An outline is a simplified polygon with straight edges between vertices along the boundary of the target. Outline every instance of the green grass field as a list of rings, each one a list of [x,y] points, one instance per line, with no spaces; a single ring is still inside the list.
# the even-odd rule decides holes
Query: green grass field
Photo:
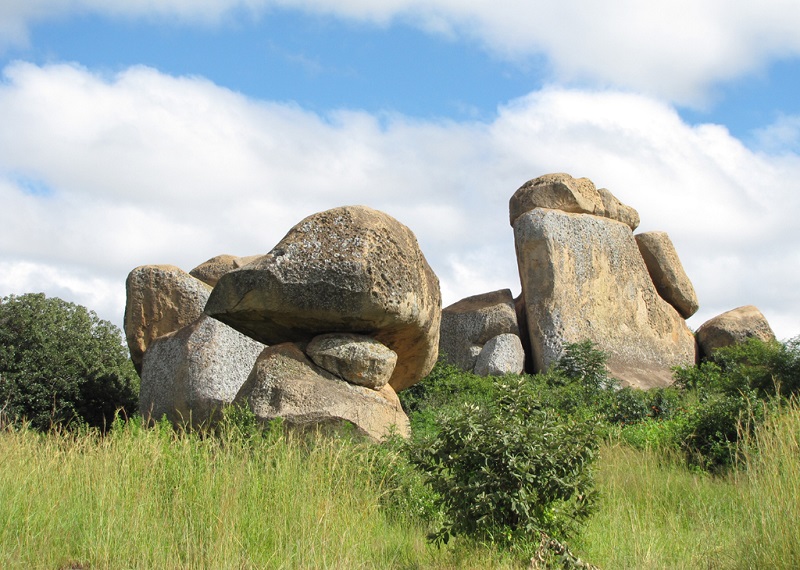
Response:
[[[0,433],[0,568],[87,569],[370,568],[526,568],[527,564],[491,549],[457,542],[439,550],[427,543],[425,525],[382,504],[381,494],[394,492],[384,474],[391,459],[369,451],[365,445],[338,438],[288,438],[276,433],[250,441],[230,434],[212,438],[176,434],[169,428],[145,429],[134,421],[103,438],[94,432],[41,435],[30,431],[7,429]],[[759,568],[800,568],[800,408],[793,404],[770,417],[746,443],[740,469],[720,478],[687,469],[680,459],[611,442],[604,444],[598,469],[599,509],[571,546],[578,556],[604,569]]]

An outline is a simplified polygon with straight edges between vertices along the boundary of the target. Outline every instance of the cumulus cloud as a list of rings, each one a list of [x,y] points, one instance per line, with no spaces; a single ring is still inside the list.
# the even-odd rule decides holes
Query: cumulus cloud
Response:
[[[211,25],[234,17],[268,17],[269,11],[279,8],[327,15],[384,26],[401,21],[432,33],[478,41],[498,56],[527,62],[532,57],[544,56],[551,68],[553,80],[585,82],[634,90],[684,104],[703,105],[715,85],[762,69],[773,60],[800,56],[800,13],[794,0],[766,0],[756,3],[743,0],[677,0],[655,3],[621,0],[598,2],[583,0],[497,0],[491,3],[475,0],[282,0],[114,0],[8,0],[0,4],[0,48],[25,42],[32,22],[88,11],[112,17],[166,18],[183,23]]]
[[[119,325],[124,305],[124,282],[128,271],[141,264],[172,263],[188,270],[218,253],[247,255],[267,252],[297,221],[314,212],[345,204],[364,204],[390,213],[413,230],[442,284],[445,305],[471,294],[507,287],[519,292],[512,231],[508,223],[508,198],[524,181],[544,173],[561,171],[588,177],[640,211],[643,230],[668,231],[696,288],[703,308],[691,325],[739,305],[757,304],[784,338],[800,333],[800,259],[800,237],[794,229],[800,199],[790,181],[800,178],[798,155],[751,152],[720,126],[685,124],[670,106],[640,95],[610,91],[588,91],[547,88],[506,104],[491,122],[425,121],[398,115],[343,111],[318,114],[293,105],[251,99],[198,78],[172,77],[147,67],[134,67],[115,75],[101,75],[74,65],[37,66],[18,62],[5,68],[0,88],[0,269],[0,294],[42,291],[80,302]]]

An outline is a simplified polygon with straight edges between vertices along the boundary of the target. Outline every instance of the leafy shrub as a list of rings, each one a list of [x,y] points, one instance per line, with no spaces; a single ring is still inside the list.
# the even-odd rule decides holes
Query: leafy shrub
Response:
[[[502,544],[533,544],[544,534],[557,539],[569,538],[590,513],[595,499],[593,474],[590,468],[599,444],[594,422],[565,418],[544,407],[537,396],[536,386],[523,377],[500,380],[497,387],[500,396],[494,407],[467,404],[441,419],[441,429],[432,436],[414,442],[411,451],[412,460],[428,475],[428,480],[443,502],[446,520],[433,538],[445,542],[452,536],[460,535]]]
[[[110,425],[117,410],[121,408],[129,415],[137,409],[138,377],[130,360],[119,329],[107,321],[100,320],[95,313],[81,306],[55,298],[46,298],[44,294],[26,294],[19,296],[13,295],[0,299],[0,407],[11,421],[27,420],[35,429],[46,430],[56,424],[87,425],[103,428]]]

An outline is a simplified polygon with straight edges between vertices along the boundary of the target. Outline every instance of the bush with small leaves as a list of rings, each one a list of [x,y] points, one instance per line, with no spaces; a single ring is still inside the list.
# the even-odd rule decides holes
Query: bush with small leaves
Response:
[[[508,378],[498,381],[499,399],[494,407],[469,404],[441,419],[441,428],[434,436],[414,441],[410,457],[427,475],[430,483],[443,502],[446,521],[432,539],[445,542],[452,536],[459,535],[506,545],[531,545],[538,542],[542,534],[559,540],[569,538],[592,511],[595,496],[592,466],[599,443],[595,422],[564,417],[543,406],[537,395],[536,387],[524,377]]]

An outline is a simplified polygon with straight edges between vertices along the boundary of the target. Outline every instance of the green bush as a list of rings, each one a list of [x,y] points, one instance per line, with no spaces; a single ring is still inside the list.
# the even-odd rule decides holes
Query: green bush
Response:
[[[81,306],[41,294],[26,294],[19,296],[13,295],[0,299],[0,407],[7,419],[16,422],[26,419],[35,429],[46,430],[55,425],[87,425],[103,428],[110,425],[118,408],[131,415],[137,408],[138,377],[131,363],[119,329]]]
[[[499,398],[494,406],[467,404],[441,419],[439,432],[412,444],[411,458],[427,475],[430,483],[443,502],[445,521],[432,539],[445,542],[452,536],[461,535],[475,539],[510,545],[539,543],[542,533],[558,540],[570,537],[591,511],[595,500],[592,466],[598,446],[595,422],[566,418],[545,407],[537,396],[537,387],[525,377],[509,378],[498,381]]]

